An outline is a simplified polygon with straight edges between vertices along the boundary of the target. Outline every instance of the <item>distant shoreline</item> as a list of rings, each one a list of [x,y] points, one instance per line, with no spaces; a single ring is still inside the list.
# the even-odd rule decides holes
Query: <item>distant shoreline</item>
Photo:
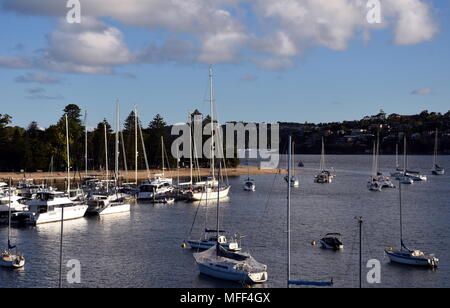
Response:
[[[0,172],[0,177],[4,182],[11,177],[14,182],[25,178],[34,180],[36,184],[40,181],[64,181],[67,177],[67,173],[62,171],[60,172],[53,172],[53,175],[49,172],[26,172],[22,173],[16,172]],[[226,174],[231,177],[235,176],[252,175],[260,175],[283,174],[287,172],[285,169],[263,169],[253,166],[238,166],[240,167],[227,169]],[[179,176],[183,178],[190,178],[190,169],[182,168],[183,169],[166,171],[165,174],[166,177],[176,178]],[[145,170],[139,170],[137,174],[138,181],[140,181],[155,177],[161,174],[161,170],[152,169],[148,172]],[[120,181],[127,182],[133,182],[135,179],[135,170],[129,170],[127,175],[125,171],[121,170],[120,173]],[[205,177],[210,175],[210,168],[203,168],[201,169],[195,169],[193,173],[194,177]],[[71,172],[71,179],[78,181],[85,177],[85,172]],[[88,171],[88,176],[94,176],[100,178],[105,178],[106,175],[104,171],[92,171]],[[110,171],[110,176],[113,176],[113,171]]]

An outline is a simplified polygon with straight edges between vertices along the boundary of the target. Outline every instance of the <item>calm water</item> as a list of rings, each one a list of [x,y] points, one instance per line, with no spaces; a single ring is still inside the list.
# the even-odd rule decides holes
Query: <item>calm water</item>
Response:
[[[328,163],[336,168],[338,177],[332,185],[313,184],[313,179],[320,156],[301,156],[306,167],[299,172],[301,188],[293,190],[292,213],[292,279],[328,281],[332,276],[337,287],[358,287],[358,228],[355,216],[364,216],[364,260],[377,259],[382,262],[382,284],[376,287],[450,287],[450,213],[449,208],[450,176],[429,177],[429,181],[404,187],[405,242],[412,248],[434,253],[441,260],[439,269],[434,271],[389,264],[383,252],[385,247],[399,247],[398,190],[386,190],[381,193],[368,192],[366,184],[371,165],[371,156],[329,156]],[[64,260],[77,259],[82,262],[82,287],[232,287],[237,285],[199,276],[191,250],[181,248],[181,243],[187,238],[198,204],[181,202],[171,206],[143,204],[133,205],[131,214],[122,214],[101,218],[86,218],[65,223]],[[232,191],[228,200],[221,203],[221,226],[232,233],[246,234],[242,244],[245,250],[249,250],[257,260],[268,265],[269,281],[261,287],[284,287],[286,278],[286,185],[281,175],[253,176],[257,183],[257,193],[247,193],[242,190],[243,178],[231,178]],[[58,286],[59,252],[59,223],[29,228],[13,229],[13,237],[27,258],[27,266],[21,271],[0,270],[0,287],[54,287]],[[314,240],[318,240],[327,232],[342,232],[345,250],[341,252],[325,251],[310,244]],[[410,167],[428,174],[432,158],[411,156],[409,160]],[[205,223],[205,207],[201,206],[192,236],[199,239]],[[394,169],[394,157],[381,157],[381,166],[386,173]],[[210,228],[215,226],[215,204],[210,204],[207,211]],[[450,157],[442,157],[441,163],[450,170]],[[0,227],[0,239],[6,239],[6,228]],[[7,241],[0,241],[2,248]]]

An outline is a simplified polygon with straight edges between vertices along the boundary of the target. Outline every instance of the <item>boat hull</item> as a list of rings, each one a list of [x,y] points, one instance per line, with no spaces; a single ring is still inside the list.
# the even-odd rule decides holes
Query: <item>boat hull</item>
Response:
[[[390,249],[386,249],[385,251],[387,255],[391,262],[399,264],[421,267],[436,268],[438,260],[436,258],[428,257],[419,257],[407,256],[404,254],[400,252]]]
[[[62,212],[60,208],[56,210],[51,212],[37,214],[28,212],[19,213],[13,218],[13,222],[35,225],[58,222],[62,221]],[[64,209],[64,221],[78,219],[83,217],[87,211],[88,207],[87,205],[79,205]]]
[[[14,255],[7,255],[9,256],[4,255],[0,257],[0,267],[16,269],[21,268],[25,266],[25,259],[22,257]]]
[[[262,283],[267,281],[267,272],[248,273],[236,270],[226,270],[216,266],[212,264],[198,263],[198,267],[201,274],[211,277],[224,280],[230,281],[247,283],[252,284]]]
[[[228,187],[224,189],[219,190],[219,195],[217,191],[216,191],[208,189],[207,191],[199,192],[190,192],[189,195],[189,199],[193,200],[194,201],[215,200],[218,198],[222,199],[228,197],[229,191],[230,191],[230,187]]]
[[[100,216],[107,215],[122,213],[130,212],[131,207],[130,204],[122,204],[120,205],[116,205],[112,206],[110,205],[106,207],[99,210],[98,213]]]

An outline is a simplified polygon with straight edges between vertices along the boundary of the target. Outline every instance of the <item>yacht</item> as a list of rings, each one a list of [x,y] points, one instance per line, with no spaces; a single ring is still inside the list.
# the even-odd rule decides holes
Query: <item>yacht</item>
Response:
[[[253,284],[266,282],[268,278],[267,271],[267,266],[256,261],[250,254],[246,253],[231,252],[226,250],[218,244],[205,251],[193,254],[201,274],[219,279],[244,283]]]
[[[434,254],[427,254],[419,250],[412,250],[406,247],[403,240],[403,230],[402,191],[402,184],[399,184],[400,224],[400,249],[388,248],[384,250],[391,262],[396,263],[407,265],[422,267],[437,268],[439,260]]]
[[[15,223],[37,225],[47,223],[58,222],[62,220],[71,220],[81,218],[84,216],[88,208],[88,206],[84,204],[79,204],[69,199],[66,193],[54,191],[43,191],[37,193],[35,198],[25,204],[29,207],[28,211],[16,213],[12,215],[12,221]]]
[[[137,199],[140,200],[150,200],[155,199],[161,196],[173,192],[174,188],[172,184],[173,180],[165,178],[158,178],[146,183],[140,184],[139,191]]]
[[[320,166],[320,172],[315,177],[315,183],[324,184],[328,183],[332,183],[332,182],[336,176],[333,171],[326,170],[326,162],[325,157],[326,159],[325,152],[325,145],[324,138],[322,138],[322,148]]]
[[[105,200],[99,201],[98,200],[98,205],[97,214],[101,216],[104,215],[123,213],[130,212],[131,205],[128,203],[123,199],[117,199],[109,202]]]

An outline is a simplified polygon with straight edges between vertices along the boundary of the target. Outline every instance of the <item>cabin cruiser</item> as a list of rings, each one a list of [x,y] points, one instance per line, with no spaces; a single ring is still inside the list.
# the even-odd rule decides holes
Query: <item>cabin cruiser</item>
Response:
[[[336,233],[329,233],[325,235],[325,237],[320,240],[320,242],[322,246],[322,248],[329,249],[337,250],[341,250],[345,247],[344,246],[340,239],[341,235],[342,234]]]
[[[124,193],[111,191],[107,192],[90,192],[87,198],[87,203],[88,207],[87,212],[89,214],[98,214],[101,209],[106,207],[108,204],[115,203],[122,201],[129,200],[130,196]]]
[[[24,199],[22,197],[16,196],[4,196],[0,198],[0,223],[4,223],[8,221],[9,211],[11,211],[11,213],[22,212],[28,210],[28,207],[24,204],[20,202]]]
[[[151,200],[156,198],[159,196],[170,193],[174,190],[173,184],[172,186],[173,181],[172,179],[164,178],[158,178],[146,183],[140,185],[137,200]]]
[[[88,208],[88,206],[84,204],[79,204],[69,199],[66,193],[54,191],[41,191],[36,194],[35,198],[27,202],[26,203],[30,210],[13,214],[11,219],[13,223],[38,225],[40,224],[56,222],[63,220],[69,220],[81,218],[84,216]]]
[[[104,199],[106,200],[97,200],[96,203],[96,213],[101,216],[104,215],[123,213],[130,212],[131,205],[123,198],[117,198],[113,200]]]

